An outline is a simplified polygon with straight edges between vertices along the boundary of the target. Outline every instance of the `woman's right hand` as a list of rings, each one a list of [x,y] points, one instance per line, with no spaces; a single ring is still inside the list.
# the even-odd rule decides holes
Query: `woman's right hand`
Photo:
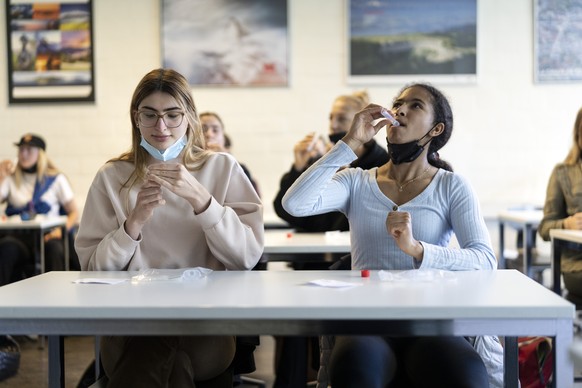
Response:
[[[154,209],[165,204],[165,200],[163,199],[161,185],[155,182],[148,180],[141,188],[137,195],[136,206],[130,213],[125,223],[125,230],[128,235],[135,240],[138,240],[143,227],[153,215]]]
[[[370,104],[355,115],[347,135],[342,140],[355,151],[358,148],[372,139],[378,132],[382,128],[391,123],[381,114],[382,106],[375,104]]]
[[[8,176],[11,175],[14,170],[14,163],[10,160],[5,160],[0,162],[0,181],[1,181]]]
[[[580,230],[582,230],[582,213],[580,212],[566,218],[564,221],[564,225],[565,229]]]
[[[298,171],[303,171],[307,166],[311,158],[319,158],[327,151],[325,145],[320,136],[313,132],[312,132],[296,144],[294,148],[294,168]]]

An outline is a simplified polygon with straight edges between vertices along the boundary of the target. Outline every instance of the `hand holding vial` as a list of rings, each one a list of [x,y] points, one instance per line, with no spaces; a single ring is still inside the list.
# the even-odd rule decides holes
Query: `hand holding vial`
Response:
[[[392,115],[386,108],[382,108],[381,113],[385,118],[391,122],[392,126],[396,127],[400,125],[400,124]]]

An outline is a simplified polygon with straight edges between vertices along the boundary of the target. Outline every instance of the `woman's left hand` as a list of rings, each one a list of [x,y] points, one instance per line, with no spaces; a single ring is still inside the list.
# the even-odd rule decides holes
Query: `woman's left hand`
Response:
[[[412,231],[412,219],[410,213],[399,211],[390,211],[386,219],[386,227],[388,232],[395,240],[397,244],[402,251],[418,260],[422,260],[424,249],[421,243],[414,238]]]
[[[182,164],[176,163],[157,163],[148,166],[148,178],[154,181],[179,196],[185,199],[190,203],[197,214],[206,210],[210,204],[211,196],[204,186],[198,182],[186,168]]]

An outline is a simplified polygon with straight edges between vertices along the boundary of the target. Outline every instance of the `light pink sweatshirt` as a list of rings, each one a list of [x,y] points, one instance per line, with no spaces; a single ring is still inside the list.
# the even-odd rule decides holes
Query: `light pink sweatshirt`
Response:
[[[75,244],[82,270],[141,270],[151,268],[186,268],[200,266],[217,270],[246,270],[255,266],[262,254],[264,241],[263,209],[261,201],[240,166],[232,156],[222,153],[217,153],[210,156],[202,168],[191,173],[209,192],[213,197],[207,210],[199,214],[195,214],[190,204],[182,198],[164,189],[163,194],[166,204],[154,210],[153,216],[144,227],[139,240],[133,240],[125,231],[123,225],[130,211],[135,206],[139,185],[132,188],[128,201],[126,189],[120,194],[120,188],[134,170],[133,163],[119,161],[107,163],[98,172],[89,191]]]

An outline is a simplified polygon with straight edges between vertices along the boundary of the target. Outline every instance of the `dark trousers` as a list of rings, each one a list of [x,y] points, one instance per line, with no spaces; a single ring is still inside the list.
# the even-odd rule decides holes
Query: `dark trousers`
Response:
[[[38,232],[23,231],[0,236],[0,286],[14,282],[33,275],[36,273],[36,259],[34,254],[35,248],[38,244]],[[44,247],[46,271],[57,270],[64,270],[64,249],[62,240],[53,239],[45,242]],[[69,235],[69,268],[72,270],[80,270],[79,261],[75,251],[73,237]]]
[[[489,386],[487,370],[480,356],[464,337],[417,337],[387,338],[376,336],[337,336],[330,362],[330,372],[331,384],[334,388],[353,387],[381,388],[448,387],[485,388]]]

